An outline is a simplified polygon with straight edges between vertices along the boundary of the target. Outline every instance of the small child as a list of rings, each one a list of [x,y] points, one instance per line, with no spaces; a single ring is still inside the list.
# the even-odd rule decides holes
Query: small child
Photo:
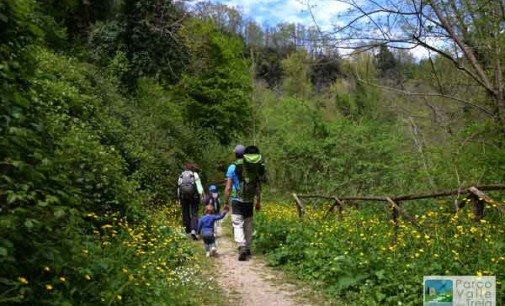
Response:
[[[204,201],[205,206],[209,205],[213,206],[214,210],[213,214],[220,214],[220,200],[218,190],[216,186],[214,185],[210,185],[209,188],[209,192]],[[214,232],[216,236],[217,234],[218,222],[214,222]]]
[[[221,213],[220,212],[220,202],[218,190],[216,186],[214,185],[210,185],[209,188],[209,194],[206,196],[205,201],[205,205],[212,205],[214,209],[214,213],[217,214]]]
[[[203,238],[204,246],[206,252],[206,256],[209,257],[216,254],[216,247],[214,231],[214,225],[215,221],[223,219],[228,211],[229,210],[225,209],[222,214],[214,215],[214,207],[208,204],[205,208],[205,216],[202,216],[198,224],[198,233],[200,233]]]

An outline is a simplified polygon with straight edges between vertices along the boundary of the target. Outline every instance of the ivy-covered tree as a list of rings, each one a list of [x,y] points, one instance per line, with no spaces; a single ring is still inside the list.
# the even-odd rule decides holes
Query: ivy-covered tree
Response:
[[[128,61],[128,65],[124,75],[124,80],[130,89],[134,88],[137,80],[143,76],[149,76],[170,84],[177,82],[185,69],[188,61],[188,51],[180,32],[182,24],[188,14],[171,0],[155,1],[141,0],[125,1],[118,17],[114,19],[110,19],[106,22],[95,25],[89,39],[90,55],[91,59],[103,65],[107,65],[119,52],[124,53]]]
[[[140,76],[147,75],[158,76],[169,83],[173,83],[178,80],[187,62],[187,51],[182,43],[182,38],[179,31],[185,16],[185,12],[179,9],[172,0],[153,1],[147,0],[136,0],[134,1],[127,1],[124,8],[125,26],[125,31],[122,33],[125,51],[131,65],[130,76],[130,83]]]

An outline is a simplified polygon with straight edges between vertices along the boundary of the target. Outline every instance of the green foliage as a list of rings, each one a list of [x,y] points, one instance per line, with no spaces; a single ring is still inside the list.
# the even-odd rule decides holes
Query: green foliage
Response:
[[[27,49],[29,45],[38,41],[43,34],[40,29],[33,20],[35,13],[34,9],[35,5],[34,1],[27,0],[17,1],[12,0],[0,2],[0,75],[2,94],[7,95],[8,86],[17,86],[9,82],[18,81],[21,76],[30,72],[33,66],[32,58]],[[2,100],[8,99],[6,96]]]
[[[170,84],[177,82],[188,61],[186,45],[182,44],[183,38],[180,34],[180,27],[184,12],[177,8],[171,0],[166,0],[155,2],[144,0],[128,1],[123,4],[121,13],[115,18],[109,18],[103,23],[97,23],[93,28],[90,35],[88,44],[91,58],[105,66],[118,52],[123,52],[128,60],[129,68],[123,77],[124,82],[130,89],[134,89],[138,79],[145,76],[149,76]]]
[[[278,47],[280,48],[267,47],[261,48],[258,53],[259,53],[256,60],[256,77],[265,81],[272,89],[276,88],[282,84],[283,76],[282,63],[281,65],[282,60],[294,51],[294,49],[291,45],[286,47]]]
[[[469,77],[460,74],[450,62],[441,58],[409,65],[411,79],[400,83],[404,90],[438,92],[467,100],[464,104],[448,104],[440,98],[394,97],[373,84],[383,84],[404,66],[400,55],[382,47],[376,60],[367,52],[345,62],[331,52],[315,54],[320,46],[312,45],[308,52],[295,46],[311,34],[291,24],[280,25],[276,31],[250,33],[245,44],[239,35],[241,17],[236,10],[224,10],[229,20],[219,19],[219,10],[211,11],[211,18],[193,18],[172,0],[100,1],[3,0],[0,4],[0,212],[0,303],[70,305],[127,303],[133,305],[193,305],[210,304],[201,293],[208,289],[195,268],[187,265],[197,260],[179,232],[176,206],[160,207],[174,197],[176,180],[184,162],[196,162],[205,183],[221,184],[223,173],[233,157],[231,148],[237,142],[256,143],[266,157],[271,191],[340,194],[391,194],[480,183],[495,183],[505,180],[503,145],[498,125],[488,116],[493,104],[485,92],[472,86]],[[364,213],[349,211],[350,221],[337,226],[329,219],[308,218],[302,225],[281,210],[282,219],[259,214],[256,245],[267,253],[272,264],[296,268],[301,278],[319,281],[329,294],[342,296],[363,305],[410,303],[418,299],[417,273],[496,271],[502,277],[503,233],[487,224],[470,224],[468,219],[453,220],[440,212],[439,218],[416,217],[430,226],[431,247],[422,235],[403,228],[400,245],[389,245],[391,232],[375,220],[391,213],[375,210]],[[258,85],[252,93],[252,69],[274,91]],[[469,245],[479,246],[478,261],[472,269]],[[454,261],[433,260],[427,254],[436,254]],[[487,37],[469,35],[474,41],[489,42]],[[483,234],[488,240],[471,240],[474,233]],[[74,39],[88,37],[88,45],[82,46]],[[493,214],[489,224],[503,221]],[[79,62],[75,57],[88,58],[92,63]],[[449,219],[456,227],[441,227]],[[497,241],[496,248],[488,247],[488,241]],[[458,235],[464,239],[443,240]]]
[[[139,79],[136,100],[137,106],[133,107],[126,105],[118,111],[128,123],[128,139],[126,151],[131,153],[130,159],[133,163],[131,171],[133,176],[139,183],[139,187],[144,194],[144,201],[157,204],[166,202],[175,196],[177,178],[185,162],[192,161],[200,165],[202,152],[205,148],[203,136],[197,131],[191,129],[190,125],[185,124],[183,107],[172,100],[169,92],[151,79]]]
[[[307,52],[301,50],[291,54],[281,62],[283,73],[283,88],[285,96],[294,96],[300,98],[307,98],[311,95],[312,88],[310,80],[310,67],[309,69],[310,61]]]
[[[225,35],[219,32],[212,23],[194,21],[186,26],[186,36],[190,39],[192,59],[192,65],[189,69],[191,73],[185,74],[181,81],[174,87],[174,98],[186,107],[185,119],[196,126],[205,129],[206,133],[218,138],[221,144],[228,145],[236,135],[247,133],[252,121],[251,114],[252,110],[249,103],[251,88],[251,82],[248,70],[248,64],[243,55],[243,43],[236,37]]]
[[[386,45],[382,45],[379,47],[379,51],[376,57],[377,63],[377,68],[380,78],[397,78],[395,69],[397,68],[397,63],[395,58],[393,54]]]
[[[412,227],[408,222],[400,221],[397,239],[393,241],[393,225],[389,222],[390,210],[376,210],[368,208],[357,210],[345,208],[343,220],[338,221],[333,213],[325,217],[325,210],[320,208],[314,209],[308,207],[306,216],[301,220],[296,216],[293,204],[271,203],[264,205],[264,212],[255,217],[257,233],[255,237],[255,244],[259,251],[265,252],[271,265],[280,266],[295,273],[303,280],[313,280],[317,288],[348,305],[418,305],[422,297],[422,277],[426,275],[494,275],[499,279],[505,272],[503,262],[503,228],[501,224],[503,218],[489,204],[486,210],[488,214],[485,220],[477,223],[472,220],[472,214],[465,210],[456,216],[449,210],[452,206],[448,201],[436,201],[422,207],[423,214],[416,217],[422,226],[421,231]],[[505,290],[501,287],[497,291],[497,303],[505,300]]]
[[[171,282],[153,266],[152,271],[141,268],[145,262],[162,260],[173,273],[185,273],[182,264],[188,261],[192,253],[169,241],[152,253],[152,241],[146,241],[136,247],[153,257],[140,259],[136,253],[127,249],[125,245],[130,230],[123,225],[127,223],[138,226],[149,219],[139,204],[167,199],[172,191],[169,180],[175,180],[182,155],[187,158],[187,151],[171,149],[168,137],[189,147],[197,141],[183,129],[181,112],[176,104],[172,104],[161,87],[148,81],[142,82],[134,107],[117,92],[113,76],[121,68],[121,60],[117,61],[108,78],[102,77],[95,68],[39,47],[32,47],[37,54],[31,61],[37,65],[31,75],[24,76],[24,91],[2,91],[13,96],[9,103],[2,105],[2,117],[9,119],[1,122],[1,172],[0,187],[1,192],[0,229],[3,234],[0,243],[1,280],[2,302],[49,305],[98,304],[110,304],[124,300],[136,305],[150,305],[160,303],[197,305],[201,302],[193,301],[187,288],[193,284],[181,284],[173,277]],[[123,270],[137,270],[134,279],[142,279],[142,284],[137,286]],[[160,234],[147,226],[144,236]],[[168,239],[179,234],[168,229]],[[146,295],[151,285],[156,289]]]
[[[273,105],[263,104],[261,114],[261,128],[256,138],[267,158],[270,183],[273,188],[279,190],[295,190],[301,192],[315,191],[332,193],[376,192],[382,190],[401,190],[408,187],[411,182],[417,180],[413,176],[420,164],[411,158],[411,150],[405,143],[405,135],[395,127],[395,123],[385,123],[369,121],[353,121],[342,119],[332,123],[325,123],[316,109],[307,102],[291,98],[286,98]],[[412,170],[405,175],[406,171],[401,169],[407,167]]]

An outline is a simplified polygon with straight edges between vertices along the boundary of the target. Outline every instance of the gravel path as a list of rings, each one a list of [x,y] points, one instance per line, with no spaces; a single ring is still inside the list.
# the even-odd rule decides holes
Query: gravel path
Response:
[[[217,233],[217,245],[218,253],[214,259],[217,263],[218,273],[217,279],[219,284],[227,294],[231,305],[254,306],[284,306],[311,305],[305,300],[300,302],[299,290],[294,285],[282,283],[278,272],[273,270],[265,265],[263,261],[252,256],[248,261],[238,261],[238,252],[233,238],[223,234],[223,226],[232,226],[227,223],[219,222]]]

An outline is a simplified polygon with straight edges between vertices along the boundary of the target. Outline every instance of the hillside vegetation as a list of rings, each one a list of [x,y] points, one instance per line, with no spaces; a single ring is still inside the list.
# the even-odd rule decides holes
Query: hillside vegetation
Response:
[[[265,189],[266,198],[277,203],[293,192],[337,195],[376,194],[402,194],[505,181],[504,107],[493,90],[487,90],[443,55],[416,61],[407,51],[391,49],[384,45],[344,57],[316,28],[287,24],[265,27],[246,20],[237,10],[222,5],[202,4],[187,6],[168,0],[96,1],[0,0],[0,265],[0,303],[50,305],[196,305],[211,303],[205,293],[211,286],[202,280],[193,250],[180,232],[177,208],[174,203],[177,177],[185,162],[196,162],[206,187],[213,182],[222,188],[224,169],[233,160],[232,149],[237,143],[257,144],[267,158],[269,182]],[[269,209],[258,220],[258,248],[269,254],[272,264],[290,267],[302,266],[300,277],[322,281],[329,293],[368,305],[415,301],[417,279],[406,277],[401,292],[384,285],[397,278],[396,270],[406,275],[483,273],[503,278],[503,216],[492,214],[488,224],[471,225],[471,216],[463,221],[465,230],[439,228],[451,220],[450,211],[417,211],[411,206],[413,214],[442,217],[425,221],[444,238],[430,244],[435,237],[412,239],[421,233],[405,231],[397,246],[390,244],[387,222],[378,226],[382,210],[364,210],[357,218],[363,225],[359,233],[347,222],[336,228],[331,220],[308,222],[300,231],[298,220],[289,216],[268,218]],[[503,85],[505,65],[499,61],[483,73],[497,75],[497,89]],[[461,260],[431,264],[428,253],[449,258],[452,249]],[[505,48],[503,30],[493,45]],[[328,261],[339,262],[337,270],[325,271]],[[369,301],[356,298],[357,292],[371,297]],[[381,238],[372,244],[359,237]],[[353,262],[363,254],[374,257]],[[473,249],[495,250],[476,254]],[[501,288],[498,297],[503,303],[505,296]],[[489,195],[500,200],[500,192]],[[463,57],[458,64],[469,65]]]

